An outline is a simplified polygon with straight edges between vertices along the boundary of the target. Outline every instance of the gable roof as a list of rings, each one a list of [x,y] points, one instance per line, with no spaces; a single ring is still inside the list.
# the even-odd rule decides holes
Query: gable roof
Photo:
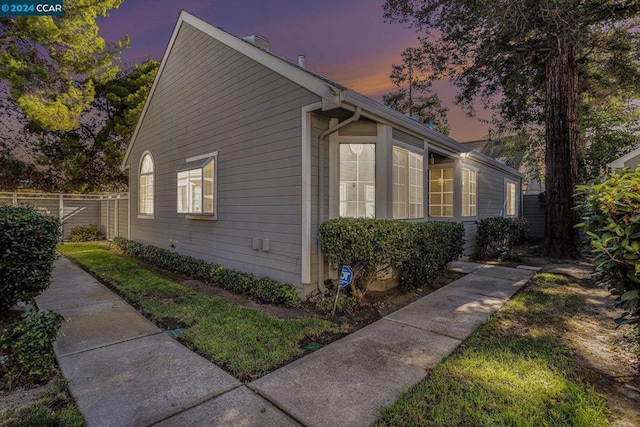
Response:
[[[362,108],[362,116],[382,123],[386,123],[428,141],[432,145],[442,150],[444,154],[457,154],[470,151],[468,147],[416,121],[393,109],[345,87],[329,79],[291,62],[288,60],[256,46],[183,10],[182,9],[176,24],[143,109],[122,162],[122,169],[126,167],[130,153],[155,92],[157,86],[182,25],[186,23],[194,27],[220,42],[290,80],[322,98],[323,109],[328,109],[352,106],[353,110],[357,107]],[[473,152],[473,157],[477,160],[515,175],[522,176],[519,172],[481,153]]]

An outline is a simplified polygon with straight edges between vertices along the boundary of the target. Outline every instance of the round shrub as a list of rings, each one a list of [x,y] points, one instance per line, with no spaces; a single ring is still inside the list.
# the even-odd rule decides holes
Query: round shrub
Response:
[[[479,259],[488,258],[505,258],[503,259],[517,258],[513,251],[514,245],[522,239],[528,227],[528,221],[524,218],[489,217],[479,221],[476,235],[477,249],[477,255]]]
[[[19,207],[7,206],[0,206],[0,272],[0,310],[8,309],[20,300],[25,301],[33,299],[49,286],[53,264],[56,258],[56,247],[60,240],[61,235],[59,219],[53,217],[41,215],[33,208],[24,206]]]

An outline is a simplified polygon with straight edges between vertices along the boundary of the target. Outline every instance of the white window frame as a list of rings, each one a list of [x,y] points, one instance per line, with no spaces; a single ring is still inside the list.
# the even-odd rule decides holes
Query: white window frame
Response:
[[[187,158],[184,164],[176,173],[177,181],[176,204],[176,210],[178,214],[182,214],[188,219],[206,219],[213,220],[217,219],[217,205],[218,193],[217,189],[218,177],[218,152]],[[182,190],[185,186],[180,184],[185,178],[185,173],[187,186],[186,193],[186,203],[187,207],[181,209]],[[195,174],[199,172],[199,186],[191,190],[192,183],[198,179],[191,178],[191,174]],[[211,164],[213,170],[210,177],[205,176],[205,168]],[[211,192],[205,192],[205,184],[207,179],[211,180]],[[206,201],[208,197],[211,201],[211,211],[206,211]],[[199,199],[194,199],[194,190],[199,189]]]
[[[429,217],[444,218],[453,218],[455,215],[454,207],[455,209],[455,169],[453,165],[448,166],[438,167],[431,166],[429,169]],[[441,175],[437,178],[440,182],[441,190],[437,193],[433,191],[432,180],[432,173],[437,172]],[[446,168],[451,171],[451,178],[445,180],[443,176],[443,172]],[[450,181],[452,190],[451,192],[445,192],[444,187],[445,181]],[[444,204],[444,194],[451,194],[451,204]],[[440,195],[441,202],[438,204],[434,204],[432,199],[436,194]],[[451,207],[451,215],[444,215],[444,211],[445,207]],[[439,208],[440,214],[433,214],[435,208]]]
[[[471,217],[477,217],[477,194],[478,170],[479,169],[467,166],[462,167],[462,180],[461,178],[462,186],[462,207],[461,216],[466,218]]]
[[[376,155],[377,148],[375,143],[362,143],[340,142],[339,147],[344,145],[357,147],[368,145],[374,147],[374,160],[373,164],[374,172],[374,178],[373,185],[365,185],[363,189],[363,194],[360,194],[359,188],[361,183],[366,183],[371,181],[359,181],[360,174],[359,173],[360,164],[359,160],[355,160],[356,173],[356,180],[343,182],[339,176],[339,217],[352,218],[346,215],[347,209],[347,203],[354,203],[351,201],[347,200],[348,187],[349,183],[353,186],[354,182],[358,189],[358,196],[362,196],[363,200],[359,197],[356,203],[364,203],[364,210],[363,215],[359,215],[354,218],[375,218],[376,200],[376,164],[377,162]],[[343,166],[343,161],[339,156],[339,175],[340,170]],[[360,154],[356,154],[352,151],[358,159]]]
[[[147,219],[154,219],[155,197],[155,159],[150,151],[146,150],[141,156],[138,171],[138,218]],[[151,170],[143,173],[142,169],[147,158],[149,158],[151,163]],[[145,189],[143,191],[143,180]]]
[[[518,186],[517,182],[510,180],[505,179],[504,188],[504,217],[518,217],[518,204],[517,200],[518,192]],[[510,189],[510,186],[513,186],[513,193]]]
[[[392,148],[393,193],[392,197],[393,211],[393,219],[411,219],[424,218],[424,155],[395,145]],[[396,151],[400,154],[405,155],[407,163],[403,166],[396,163]],[[417,182],[413,183],[411,178],[412,172],[416,172]],[[416,163],[420,167],[411,167],[412,158],[415,158]],[[412,201],[412,192],[416,191],[416,200]],[[404,200],[400,200],[400,192],[404,196]],[[415,213],[412,213],[412,207],[415,207]]]

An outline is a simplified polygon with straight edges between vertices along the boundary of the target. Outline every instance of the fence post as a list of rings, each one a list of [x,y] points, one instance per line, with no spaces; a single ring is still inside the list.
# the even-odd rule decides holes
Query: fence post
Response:
[[[107,240],[110,240],[110,196],[107,196],[107,201],[106,210],[107,214],[106,219],[106,230]]]
[[[114,214],[115,216],[114,220],[115,228],[114,237],[118,237],[119,235],[119,201],[120,195],[118,194],[116,196],[115,203],[115,207]]]
[[[18,206],[18,196],[17,192],[14,192],[12,197],[13,201],[12,200],[13,206]]]
[[[59,194],[59,217],[61,226],[61,230],[64,241],[64,232],[65,232],[64,228],[64,224],[63,220],[64,216],[64,198],[63,194]]]
[[[128,192],[127,195],[127,239],[131,241],[131,213],[130,196],[130,192]]]

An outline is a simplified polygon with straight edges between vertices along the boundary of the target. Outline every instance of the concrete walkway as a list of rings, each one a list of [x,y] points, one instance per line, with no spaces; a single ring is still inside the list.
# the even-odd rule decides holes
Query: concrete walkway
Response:
[[[534,274],[530,270],[457,262],[451,269],[468,275],[352,334],[248,384],[244,384],[166,335],[123,300],[67,259],[61,258],[56,263],[51,287],[36,300],[40,308],[57,311],[70,321],[63,325],[63,334],[54,345],[60,367],[78,406],[89,426],[199,426],[203,425],[256,426],[367,426],[374,421],[380,407],[392,404],[400,393],[421,381],[430,369],[451,352],[483,322],[503,305]]]

